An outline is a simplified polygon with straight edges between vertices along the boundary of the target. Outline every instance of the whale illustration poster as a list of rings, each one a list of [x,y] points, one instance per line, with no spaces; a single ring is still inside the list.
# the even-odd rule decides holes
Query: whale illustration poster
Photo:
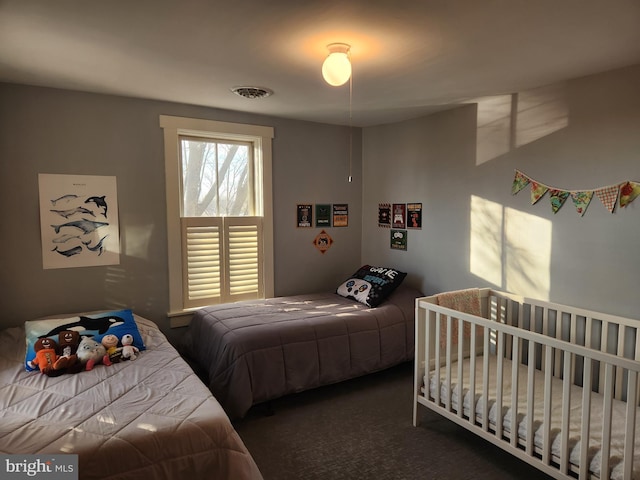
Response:
[[[38,174],[43,268],[47,269],[115,265],[120,263],[120,251],[116,176],[109,176]]]

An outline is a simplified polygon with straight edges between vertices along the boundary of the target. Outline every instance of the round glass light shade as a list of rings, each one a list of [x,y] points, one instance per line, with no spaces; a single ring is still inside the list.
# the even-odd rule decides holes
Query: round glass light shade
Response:
[[[322,75],[327,83],[333,86],[340,86],[346,83],[349,79],[351,75],[351,63],[346,52],[331,52],[325,60],[322,66]]]

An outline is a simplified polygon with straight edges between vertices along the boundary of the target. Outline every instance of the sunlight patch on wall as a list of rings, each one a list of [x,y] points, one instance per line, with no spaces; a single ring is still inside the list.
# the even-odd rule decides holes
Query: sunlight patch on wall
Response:
[[[511,94],[477,98],[472,100],[477,106],[476,165],[480,165],[527,144],[551,134],[568,126],[569,113],[564,84],[555,84]]]
[[[149,258],[149,246],[154,229],[154,225],[131,224],[133,225],[128,225],[121,231],[121,242],[124,248],[124,253],[128,256],[148,260]]]
[[[476,196],[471,196],[470,238],[470,271],[475,275],[486,280],[498,287],[503,287],[502,276],[502,246],[503,206]]]
[[[507,291],[513,292],[543,300],[549,300],[552,229],[551,221],[506,207],[505,212],[505,287]]]
[[[522,295],[543,299],[549,299],[552,228],[551,221],[506,207],[500,204],[473,195],[471,199],[470,238],[470,272],[501,289]]]
[[[500,96],[484,97],[477,100],[477,128],[476,165],[482,164],[510,151],[512,142],[511,137],[512,128],[511,124],[512,118],[512,95],[502,95]]]
[[[557,131],[568,126],[568,106],[566,101],[565,88],[564,84],[556,84],[549,86],[522,92],[517,95],[516,147],[520,147]]]

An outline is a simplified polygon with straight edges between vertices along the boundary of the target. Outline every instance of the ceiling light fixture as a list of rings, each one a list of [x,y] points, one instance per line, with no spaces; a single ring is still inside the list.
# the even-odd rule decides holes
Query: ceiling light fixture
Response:
[[[322,66],[322,73],[323,77],[328,84],[334,86],[340,86],[346,83],[351,76],[352,70],[350,56],[350,45],[343,43],[332,43],[327,46],[329,53]]]
[[[350,184],[353,180],[352,172],[353,142],[353,129],[352,108],[353,84],[352,69],[350,51],[350,45],[345,43],[332,43],[327,46],[329,53],[322,66],[322,74],[325,81],[332,86],[341,86],[349,81],[349,142],[348,165],[348,175],[347,179]]]

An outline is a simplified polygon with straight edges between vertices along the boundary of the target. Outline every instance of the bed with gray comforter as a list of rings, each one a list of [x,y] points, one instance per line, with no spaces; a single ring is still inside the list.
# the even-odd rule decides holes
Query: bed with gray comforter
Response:
[[[240,302],[206,307],[196,311],[183,340],[183,354],[189,355],[204,372],[209,388],[231,418],[243,417],[253,405],[286,395],[342,381],[385,369],[414,358],[414,318],[415,300],[422,292],[402,284],[381,304],[374,308],[330,292]]]

